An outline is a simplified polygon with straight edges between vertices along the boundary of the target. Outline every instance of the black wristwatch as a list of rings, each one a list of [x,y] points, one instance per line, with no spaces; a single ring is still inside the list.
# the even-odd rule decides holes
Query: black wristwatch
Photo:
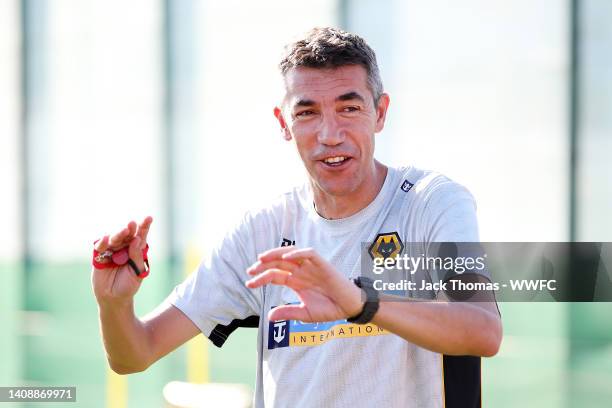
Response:
[[[358,277],[352,280],[355,284],[365,292],[366,298],[362,311],[355,316],[347,318],[347,322],[361,324],[365,324],[371,321],[379,308],[379,293],[373,286],[373,280],[367,277]]]

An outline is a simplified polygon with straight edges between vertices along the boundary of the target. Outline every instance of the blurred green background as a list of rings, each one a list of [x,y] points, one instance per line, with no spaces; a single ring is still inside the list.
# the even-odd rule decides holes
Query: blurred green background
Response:
[[[612,3],[606,0],[469,1],[431,0],[314,0],[307,3],[282,1],[112,0],[0,0],[0,278],[0,386],[32,385],[77,386],[77,403],[68,406],[99,407],[163,407],[162,388],[170,380],[184,380],[255,384],[256,330],[241,329],[219,350],[203,338],[171,354],[144,373],[119,378],[108,371],[99,334],[96,305],[90,287],[89,257],[93,240],[149,213],[155,218],[150,236],[152,273],[137,296],[137,311],[142,316],[160,303],[194,266],[198,256],[211,247],[242,214],[305,179],[292,145],[283,143],[271,112],[282,90],[276,68],[282,45],[312,26],[335,25],[363,35],[376,51],[385,87],[392,100],[385,130],[377,138],[377,158],[385,163],[436,169],[467,186],[477,199],[482,241],[612,241],[612,164]],[[612,305],[607,303],[501,303],[505,337],[498,356],[483,360],[483,406],[499,407],[608,407],[612,398]]]

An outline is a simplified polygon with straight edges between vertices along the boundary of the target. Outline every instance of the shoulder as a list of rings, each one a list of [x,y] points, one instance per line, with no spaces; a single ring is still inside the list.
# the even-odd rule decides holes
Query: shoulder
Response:
[[[216,250],[223,252],[221,248],[229,248],[232,252],[238,250],[243,252],[245,258],[251,259],[260,253],[280,245],[282,227],[288,217],[294,217],[299,210],[301,189],[298,187],[282,194],[264,201],[258,206],[250,209],[234,222],[232,227],[226,231],[225,235]]]
[[[421,205],[423,209],[441,206],[448,206],[459,201],[470,201],[475,207],[475,201],[473,195],[465,186],[438,172],[430,170],[426,170],[413,167],[403,167],[396,170],[402,174],[401,189],[410,193],[410,197],[415,205]]]
[[[257,207],[252,208],[244,214],[234,231],[243,237],[250,240],[256,244],[258,251],[263,251],[279,245],[284,227],[291,225],[303,217],[308,199],[308,192],[306,185],[296,187],[286,192],[264,201]]]
[[[304,203],[308,198],[308,191],[305,185],[301,185],[268,200],[264,204],[250,210],[245,215],[243,221],[251,224],[268,223],[273,223],[278,222],[288,216],[294,215],[304,209]]]
[[[459,183],[435,171],[412,168],[404,169],[403,178],[413,185],[406,195],[404,208],[406,216],[406,230],[415,230],[414,235],[426,242],[441,242],[478,241],[478,227],[476,215],[476,205],[473,196],[467,188]]]

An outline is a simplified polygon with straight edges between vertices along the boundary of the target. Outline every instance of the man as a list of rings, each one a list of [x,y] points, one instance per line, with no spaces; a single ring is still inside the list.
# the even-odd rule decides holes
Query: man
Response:
[[[241,326],[258,327],[258,360],[255,405],[287,407],[367,406],[404,407],[478,406],[480,402],[480,356],[493,356],[501,342],[501,324],[493,296],[478,302],[448,302],[441,291],[433,292],[430,301],[399,301],[375,291],[367,279],[350,280],[361,276],[362,243],[371,243],[370,256],[386,258],[383,247],[398,255],[405,243],[419,243],[425,251],[435,242],[479,241],[473,197],[462,187],[438,174],[412,168],[392,169],[373,159],[375,134],[383,129],[390,98],[383,89],[374,53],[361,37],[333,28],[313,29],[304,39],[288,46],[280,66],[286,93],[281,105],[273,110],[285,139],[293,140],[309,176],[309,183],[284,195],[267,208],[251,212],[206,257],[196,272],[180,285],[157,310],[140,321],[133,313],[133,297],[140,285],[146,239],[152,220],[149,216],[138,226],[134,221],[113,236],[105,236],[95,244],[99,260],[122,258],[115,253],[127,246],[130,262],[117,267],[93,270],[93,287],[99,306],[104,343],[112,370],[122,374],[141,371],[200,332],[220,347],[232,331]],[[475,279],[487,282],[486,274]]]

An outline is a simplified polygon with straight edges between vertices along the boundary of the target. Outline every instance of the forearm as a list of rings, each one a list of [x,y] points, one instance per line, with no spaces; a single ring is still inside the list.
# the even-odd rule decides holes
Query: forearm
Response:
[[[133,306],[133,301],[120,304],[99,304],[99,311],[100,323],[104,346],[107,354],[107,358],[112,369],[119,374],[127,374],[142,371],[150,365],[149,340],[149,335],[146,326],[135,316]]]
[[[468,355],[491,356],[497,353],[502,338],[502,329],[500,319],[492,313],[479,306],[464,302],[424,301],[390,301],[383,296],[380,307],[372,322],[380,327],[386,329],[417,345],[439,353],[450,355]]]

